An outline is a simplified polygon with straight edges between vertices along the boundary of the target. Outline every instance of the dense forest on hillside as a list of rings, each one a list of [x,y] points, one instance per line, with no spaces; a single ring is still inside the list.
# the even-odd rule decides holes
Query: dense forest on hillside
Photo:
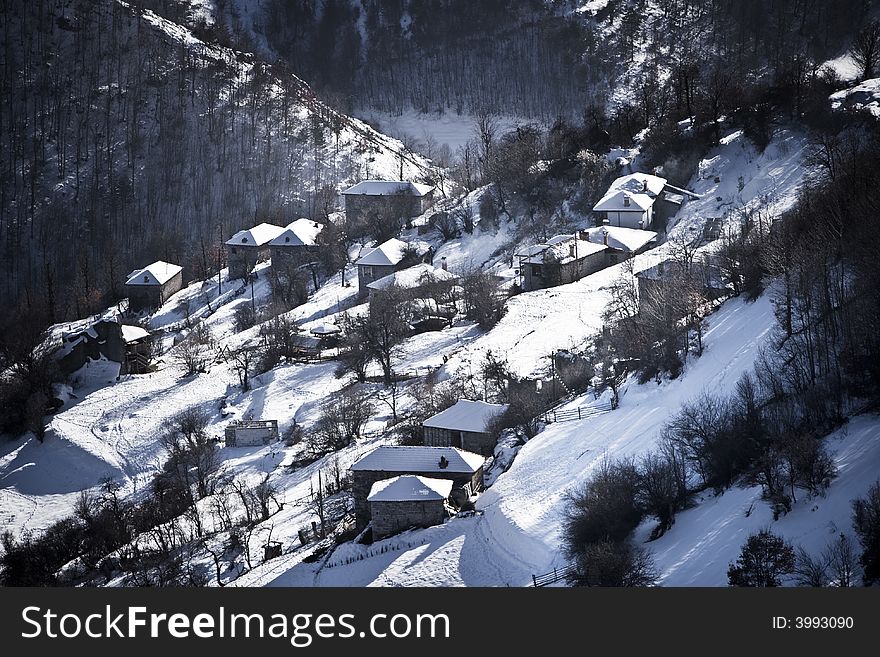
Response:
[[[202,276],[217,263],[218,243],[239,229],[264,220],[283,222],[333,208],[339,183],[366,176],[379,138],[319,103],[309,89],[282,65],[268,65],[215,44],[205,45],[187,36],[185,30],[137,7],[101,0],[10,0],[0,3],[0,87],[4,101],[0,107],[0,253],[2,257],[1,295],[13,306],[39,315],[44,323],[87,315],[119,299],[127,272],[160,258],[186,266],[188,278]]]
[[[266,0],[261,27],[271,48],[323,93],[330,93],[345,109],[369,107],[395,112],[411,108],[426,112],[449,110],[474,114],[487,111],[553,120],[557,117],[580,118],[588,105],[604,105],[618,78],[655,87],[658,77],[673,76],[677,93],[692,94],[702,69],[721,62],[728,73],[741,79],[787,76],[796,62],[818,64],[847,48],[854,26],[864,22],[872,3],[865,0],[826,3],[809,0],[740,1],[732,0],[612,0],[595,13],[579,11],[575,0],[511,0],[410,2],[406,0]]]

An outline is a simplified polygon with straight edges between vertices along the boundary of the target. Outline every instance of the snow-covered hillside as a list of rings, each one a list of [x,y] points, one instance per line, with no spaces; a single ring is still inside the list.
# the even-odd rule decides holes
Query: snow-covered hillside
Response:
[[[282,556],[242,572],[241,563],[217,575],[226,583],[245,585],[395,586],[528,585],[532,576],[566,564],[558,546],[566,493],[586,479],[604,457],[635,456],[654,448],[667,419],[685,402],[706,391],[727,392],[753,363],[775,321],[767,296],[750,303],[738,298],[725,302],[707,321],[704,353],[675,380],[640,385],[631,379],[622,389],[620,408],[581,420],[551,424],[521,448],[509,469],[480,497],[475,511],[428,529],[412,531],[366,546],[348,542],[307,563],[317,545],[300,546],[299,531],[316,519],[310,495],[321,472],[344,471],[356,459],[384,441],[391,410],[379,403],[359,443],[302,466],[303,445],[276,443],[261,447],[223,448],[220,459],[226,471],[253,483],[268,477],[284,506],[246,538],[254,555],[270,536],[286,546]],[[95,362],[89,384],[69,391],[67,404],[51,418],[44,443],[29,434],[0,447],[0,522],[15,533],[42,529],[71,512],[81,490],[96,490],[105,477],[117,481],[125,495],[142,496],[165,456],[162,438],[175,414],[195,405],[209,412],[209,434],[218,437],[233,418],[277,418],[282,435],[295,424],[308,428],[315,423],[321,402],[350,381],[336,376],[335,362],[284,363],[254,378],[251,390],[242,391],[232,365],[221,354],[258,340],[260,327],[236,330],[236,310],[245,305],[266,306],[269,300],[268,264],[261,264],[253,288],[222,276],[222,295],[215,279],[191,284],[173,296],[149,318],[150,329],[164,333],[163,354],[154,373],[116,378]],[[554,351],[581,348],[600,328],[610,285],[625,271],[618,264],[571,284],[512,296],[502,321],[487,333],[465,319],[446,329],[410,337],[395,356],[395,371],[413,374],[432,371],[440,381],[475,367],[489,351],[505,359],[517,376],[545,374]],[[759,154],[739,131],[729,131],[701,163],[688,187],[700,197],[686,203],[669,234],[693,235],[710,216],[732,226],[741,210],[760,207],[771,216],[791,207],[804,174],[805,137],[785,129]],[[717,498],[706,496],[692,509],[682,513],[671,530],[650,545],[666,584],[724,584],[727,566],[747,533],[770,522],[758,489],[734,489]],[[775,526],[790,539],[817,549],[838,525],[850,498],[863,493],[876,470],[878,422],[860,416],[829,441],[841,474],[824,499],[802,500]],[[476,266],[510,280],[515,237],[511,225],[503,222],[496,232],[478,230],[444,242],[432,233],[426,236],[454,273]],[[350,266],[327,281],[288,316],[307,330],[320,323],[339,321],[340,312],[361,313],[368,307],[356,299],[355,269]],[[213,358],[206,372],[183,378],[172,346],[197,320],[212,340]],[[635,271],[648,268],[669,254],[664,244],[635,258]],[[401,384],[399,413],[420,404],[413,381]],[[570,399],[570,407],[593,404],[592,396]],[[360,384],[371,395],[380,384]],[[390,145],[387,166],[396,166]],[[644,540],[650,529],[646,524],[638,533]],[[480,191],[465,200],[476,205]],[[224,542],[223,531],[209,540]],[[206,552],[194,558],[210,563]],[[417,227],[403,236],[416,238]]]

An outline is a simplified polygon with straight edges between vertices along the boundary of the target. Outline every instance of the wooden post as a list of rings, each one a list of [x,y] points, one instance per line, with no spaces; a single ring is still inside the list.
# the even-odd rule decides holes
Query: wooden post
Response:
[[[533,579],[533,586],[536,587],[538,586],[537,583],[536,577],[533,573],[532,577]]]

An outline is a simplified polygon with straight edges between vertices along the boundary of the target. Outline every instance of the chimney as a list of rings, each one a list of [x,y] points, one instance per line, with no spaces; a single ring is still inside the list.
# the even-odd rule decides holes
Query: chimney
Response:
[[[608,237],[609,233],[608,229],[603,227],[602,231],[601,231],[603,238],[603,242],[604,246],[608,247]]]
[[[646,192],[648,191],[648,182],[649,181],[645,180],[643,182],[643,191]]]
[[[444,255],[442,258],[441,256],[441,267],[443,271],[448,271],[447,259]]]
[[[628,194],[624,193],[623,198],[623,203],[624,207],[629,207],[630,205],[630,198]]]

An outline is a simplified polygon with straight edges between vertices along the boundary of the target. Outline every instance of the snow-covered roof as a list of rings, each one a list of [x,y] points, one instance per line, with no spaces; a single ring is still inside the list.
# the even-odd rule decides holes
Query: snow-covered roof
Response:
[[[401,195],[420,197],[425,196],[434,190],[433,186],[403,181],[365,180],[343,191],[342,194],[347,195],[361,195],[378,196]]]
[[[355,263],[355,265],[391,266],[395,266],[403,259],[405,251],[407,247],[407,243],[395,238],[391,238],[378,246],[370,249],[363,254]]]
[[[182,267],[162,261],[156,261],[146,267],[132,271],[128,276],[126,281],[126,285],[162,285],[167,282],[182,271]]]
[[[448,271],[425,263],[420,263],[412,267],[385,276],[367,285],[370,290],[383,290],[393,286],[405,289],[412,289],[433,282],[454,280],[456,276]]]
[[[449,497],[453,484],[452,480],[430,478],[413,475],[404,475],[393,478],[378,481],[373,484],[367,499],[370,502],[390,502],[444,500]]]
[[[461,431],[481,433],[486,431],[487,427],[491,420],[505,412],[509,406],[505,404],[493,404],[480,401],[461,399],[451,407],[429,418],[423,422],[423,426]]]
[[[351,471],[377,471],[411,473],[452,473],[473,474],[484,464],[484,458],[477,454],[452,447],[408,446],[380,446],[351,465]],[[441,456],[445,459],[446,465],[442,467]]]
[[[287,225],[279,235],[270,241],[270,246],[314,246],[318,235],[323,229],[323,225],[305,218],[301,218]]]
[[[591,242],[604,246],[604,232],[607,232],[607,243],[610,248],[627,251],[635,253],[657,237],[657,233],[652,231],[612,226],[604,226],[587,229],[585,232]]]
[[[148,331],[138,326],[126,325],[121,325],[122,331],[122,336],[126,343],[130,343],[147,337],[150,335]]]
[[[338,326],[331,324],[327,324],[323,323],[318,325],[311,328],[310,333],[318,336],[339,334],[341,330]]]
[[[663,190],[667,183],[666,179],[654,175],[638,172],[614,179],[606,193],[593,208],[594,211],[621,211],[646,210],[652,206],[657,197]]]
[[[548,253],[552,253],[555,258],[555,261],[562,264],[593,255],[604,250],[606,246],[581,239],[579,235],[571,234],[556,235],[546,242],[528,247],[519,251],[515,254],[522,262],[532,264],[543,264]],[[571,246],[575,247],[573,254]]]
[[[262,223],[254,227],[246,230],[242,230],[233,235],[225,244],[232,246],[261,246],[268,243],[283,233],[285,228],[275,225],[266,223]]]

